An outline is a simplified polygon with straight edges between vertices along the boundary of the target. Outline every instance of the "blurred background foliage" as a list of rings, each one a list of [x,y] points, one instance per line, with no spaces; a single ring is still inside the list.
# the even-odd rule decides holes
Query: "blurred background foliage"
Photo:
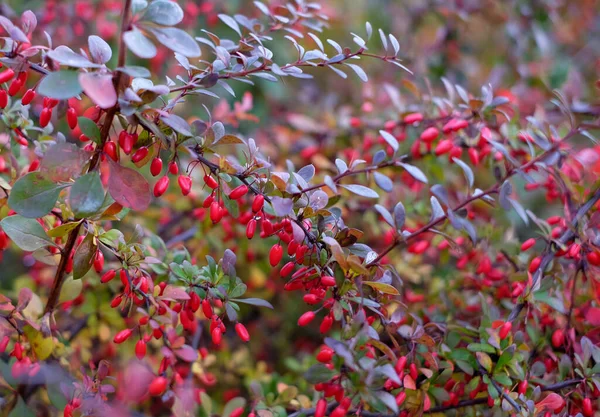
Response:
[[[263,152],[281,165],[289,157],[299,166],[309,162],[300,152],[310,146],[319,147],[323,159],[331,160],[356,148],[364,138],[348,129],[350,116],[370,117],[382,122],[410,110],[413,103],[421,104],[424,95],[443,94],[442,76],[477,95],[482,85],[492,84],[495,93],[510,96],[519,109],[519,118],[537,114],[560,115],[548,102],[554,89],[560,89],[574,106],[573,112],[585,114],[596,111],[600,105],[593,83],[600,73],[600,0],[544,0],[530,1],[456,0],[452,1],[400,0],[330,0],[322,2],[324,12],[331,17],[330,26],[321,39],[334,39],[344,46],[355,48],[349,30],[364,35],[365,21],[397,37],[401,46],[400,56],[413,75],[378,60],[360,60],[370,81],[364,85],[351,73],[346,81],[328,69],[309,69],[316,77],[312,80],[286,80],[276,83],[258,80],[254,87],[232,83],[237,93],[236,99],[222,93],[220,100],[203,96],[187,97],[188,102],[178,114],[208,119],[203,103],[210,109],[215,120],[224,120],[228,129],[256,139]],[[290,295],[281,290],[282,282],[265,260],[268,247],[264,242],[246,241],[241,226],[233,238],[226,239],[224,231],[204,219],[194,239],[185,242],[188,250],[202,264],[207,253],[220,257],[226,247],[237,246],[240,276],[250,287],[249,296],[265,297],[275,304],[275,311],[244,308],[242,321],[248,325],[253,342],[242,347],[231,330],[227,335],[227,343],[238,348],[221,350],[217,358],[211,355],[203,365],[219,377],[218,391],[225,396],[236,395],[226,389],[239,387],[240,378],[248,385],[254,379],[267,383],[269,390],[280,391],[275,383],[283,382],[301,387],[305,382],[297,376],[305,370],[320,338],[314,329],[296,327],[296,319],[306,308],[297,294]],[[84,46],[88,34],[98,34],[115,45],[121,1],[39,1],[5,0],[0,3],[1,14],[12,17],[27,9],[34,9],[57,45]],[[124,223],[112,225],[130,234],[137,222],[155,231],[167,241],[197,222],[191,213],[194,208],[191,202],[173,193],[145,213],[128,216]],[[218,13],[258,15],[251,1],[229,0],[225,1],[178,1],[187,13],[182,27],[199,37],[203,27],[225,38],[236,36],[216,18]],[[32,280],[49,285],[54,271],[50,268],[38,268],[33,258],[7,252],[0,264],[0,289],[14,295],[21,286],[34,286]],[[93,358],[93,339],[108,340],[122,318],[115,314],[100,315],[110,301],[108,293],[96,292],[83,293],[89,305],[73,312],[74,318],[88,313],[96,324],[82,332],[84,359]],[[164,49],[149,63],[158,83],[181,72],[169,50]],[[413,257],[406,260],[394,259],[400,273],[410,281],[422,282],[432,275],[432,268]],[[367,230],[372,237],[382,236],[384,230],[373,211],[346,220],[348,224]],[[291,62],[295,51],[280,32],[268,45],[281,62]],[[413,213],[428,213],[427,203],[410,207],[416,197],[409,190],[406,196],[392,195],[390,199],[396,201],[401,198]],[[482,234],[494,239],[516,233],[527,235],[528,231],[498,228],[490,225]],[[530,195],[527,207],[535,209],[546,205],[544,195]],[[375,33],[368,46],[375,54],[383,50]],[[445,175],[429,160],[430,171],[438,181]],[[453,270],[440,265],[434,268],[438,277]],[[129,54],[128,64],[149,65]],[[236,102],[243,111],[228,119]],[[439,287],[446,279],[429,281],[431,288]],[[310,48],[315,48],[311,40],[303,39]],[[243,107],[244,90],[250,92]],[[506,215],[498,213],[497,224]],[[276,372],[267,378],[267,370]]]

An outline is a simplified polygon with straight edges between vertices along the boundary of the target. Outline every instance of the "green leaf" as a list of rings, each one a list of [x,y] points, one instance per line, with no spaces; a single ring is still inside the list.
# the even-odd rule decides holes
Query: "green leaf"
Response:
[[[225,406],[223,410],[222,417],[229,417],[229,416],[232,412],[238,408],[244,408],[246,405],[246,401],[244,398],[240,397],[236,397],[236,398],[231,399]]]
[[[183,19],[184,15],[183,11],[177,3],[169,0],[153,0],[147,8],[141,19],[155,23],[160,25],[171,26],[178,24]]]
[[[496,353],[496,349],[492,346],[487,344],[473,343],[472,343],[467,346],[467,350],[474,352],[485,352],[489,353],[494,354]]]
[[[367,285],[382,293],[392,295],[399,295],[399,293],[397,289],[391,285],[385,283],[368,281],[363,281],[363,285]]]
[[[490,356],[483,352],[476,352],[476,356],[479,363],[487,372],[491,372],[493,364],[492,360]]]
[[[47,179],[41,172],[31,172],[19,179],[13,186],[8,201],[8,205],[18,213],[25,217],[32,218],[38,218],[44,216],[53,209],[57,200],[61,190],[66,186],[57,184]]]
[[[88,137],[88,138],[96,143],[100,143],[100,131],[96,123],[90,119],[85,117],[78,117],[78,125],[82,133]]]
[[[36,220],[16,215],[15,215],[4,218],[0,223],[0,225],[4,231],[15,244],[20,248],[26,251],[33,251],[54,244],[50,239],[41,225]]]
[[[81,218],[87,217],[92,215],[99,211],[102,206],[105,196],[104,191],[100,177],[96,171],[85,175],[77,179],[71,189],[69,201],[72,209],[76,217]]]
[[[44,77],[38,86],[37,91],[40,95],[53,98],[60,100],[65,100],[79,95],[83,90],[78,79],[78,72],[70,70],[62,70],[60,71],[52,72]]]
[[[78,247],[73,258],[73,278],[77,280],[84,276],[92,266],[94,258],[98,250],[97,241],[93,234],[89,233]]]
[[[320,364],[312,365],[304,375],[304,377],[309,383],[314,384],[329,381],[332,377],[336,375],[336,371],[328,369],[325,365]]]
[[[262,299],[256,298],[247,298],[245,299],[232,299],[232,301],[261,307],[266,307],[272,309],[273,309],[273,306],[267,301]]]

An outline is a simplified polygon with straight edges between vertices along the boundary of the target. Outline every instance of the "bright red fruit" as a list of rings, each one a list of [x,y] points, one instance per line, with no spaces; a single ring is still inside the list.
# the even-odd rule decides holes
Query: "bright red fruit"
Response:
[[[315,313],[312,311],[308,311],[301,315],[299,319],[298,320],[298,325],[301,326],[305,326],[309,324],[315,317]]]
[[[426,129],[421,133],[420,138],[421,140],[428,143],[433,141],[438,137],[439,133],[438,129],[434,127],[430,127]]]
[[[170,181],[169,177],[167,176],[162,176],[157,182],[154,187],[154,195],[155,197],[159,197],[165,193],[168,188]]]
[[[116,145],[113,141],[110,141],[106,142],[103,148],[103,150],[113,161],[117,161],[118,158],[117,153]]]
[[[6,91],[7,90],[0,90],[0,109],[5,109],[8,104],[8,95]]]
[[[322,398],[318,400],[316,405],[314,417],[325,417],[325,414],[327,410],[327,401],[323,398]]]
[[[258,194],[254,197],[252,205],[252,210],[255,214],[256,213],[263,209],[264,201],[264,197],[262,194]]]
[[[14,76],[15,74],[13,70],[12,69],[8,69],[0,73],[0,84],[4,83],[11,80]]]
[[[512,322],[508,321],[509,322],[506,322],[500,327],[499,334],[500,339],[502,340],[506,338],[510,332],[512,328]]]
[[[245,195],[248,191],[248,187],[247,186],[242,184],[231,191],[229,195],[229,199],[236,200],[240,198]]]
[[[154,396],[158,396],[164,393],[167,387],[168,383],[167,379],[165,377],[159,376],[158,376],[151,382],[148,388],[148,391],[150,395]]]
[[[185,175],[180,175],[178,178],[178,184],[180,188],[183,195],[186,196],[190,193],[192,185],[192,180],[189,176]]]
[[[35,97],[36,95],[35,91],[31,89],[28,89],[23,96],[21,100],[22,104],[22,105],[26,105],[30,104]]]
[[[521,246],[521,251],[526,251],[535,245],[536,241],[536,239],[534,238],[529,238],[531,239],[527,239]]]
[[[237,323],[235,326],[235,330],[237,334],[242,341],[247,342],[250,340],[250,336],[245,326],[241,323]]]
[[[141,147],[133,154],[131,158],[132,162],[137,163],[141,161],[148,156],[150,150],[146,147]]]
[[[454,147],[454,144],[452,140],[446,139],[439,142],[434,151],[437,156],[447,153]]]
[[[114,270],[109,270],[102,276],[100,281],[103,283],[106,283],[112,280],[116,275],[116,271]]]
[[[553,333],[551,339],[552,345],[554,348],[558,348],[562,346],[564,342],[565,337],[564,333],[562,329],[556,329]]]
[[[77,114],[74,108],[70,107],[69,108],[66,113],[67,121],[67,122],[69,126],[72,130],[76,128],[78,124]]]
[[[128,328],[123,330],[122,330],[116,334],[113,340],[115,344],[120,344],[124,342],[130,337],[133,332],[133,330]]]
[[[276,244],[271,247],[269,254],[269,261],[271,266],[274,267],[279,264],[283,256],[283,249],[281,245],[280,244]]]
[[[142,340],[139,340],[136,344],[135,349],[135,353],[137,358],[141,360],[145,357],[147,349],[146,343]]]
[[[600,255],[598,252],[594,251],[593,252],[589,252],[586,256],[587,261],[592,265],[596,266],[600,266]]]
[[[216,189],[218,187],[218,183],[217,182],[213,177],[209,175],[205,175],[203,179],[204,179],[205,184],[210,188],[212,189]]]
[[[51,108],[50,108],[45,107],[42,111],[40,115],[39,123],[42,128],[46,127],[49,123],[52,116],[52,112]]]
[[[161,173],[163,165],[163,164],[162,160],[158,157],[157,157],[152,160],[151,164],[150,171],[153,176],[157,176]]]

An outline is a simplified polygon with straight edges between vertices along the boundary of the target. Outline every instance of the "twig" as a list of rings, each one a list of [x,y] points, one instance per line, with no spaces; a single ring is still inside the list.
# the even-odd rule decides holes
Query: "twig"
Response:
[[[82,222],[69,233],[66,243],[62,252],[61,257],[53,282],[50,292],[49,297],[44,310],[45,314],[51,313],[55,308],[59,300],[60,292],[62,286],[66,275],[66,267],[75,245]],[[93,171],[99,162],[100,154],[103,146],[109,135],[110,127],[118,109],[118,102],[106,114],[101,131],[100,143],[89,165],[88,172]],[[126,49],[122,35],[126,30],[129,24],[132,0],[125,0],[122,15],[121,30],[118,57],[118,66],[121,67],[125,65]],[[121,81],[122,72],[117,72],[114,81],[115,88],[118,92],[118,87]]]

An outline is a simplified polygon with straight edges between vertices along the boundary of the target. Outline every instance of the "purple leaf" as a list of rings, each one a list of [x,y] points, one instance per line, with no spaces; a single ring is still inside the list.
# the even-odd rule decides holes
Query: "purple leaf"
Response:
[[[96,105],[104,109],[112,107],[117,103],[117,95],[112,80],[112,76],[108,74],[90,73],[79,73],[79,82],[84,91]]]
[[[142,175],[135,170],[123,167],[109,158],[108,159],[110,166],[110,173],[108,181],[108,192],[115,201],[125,207],[138,211],[143,211],[147,209],[151,202],[150,185]]]

